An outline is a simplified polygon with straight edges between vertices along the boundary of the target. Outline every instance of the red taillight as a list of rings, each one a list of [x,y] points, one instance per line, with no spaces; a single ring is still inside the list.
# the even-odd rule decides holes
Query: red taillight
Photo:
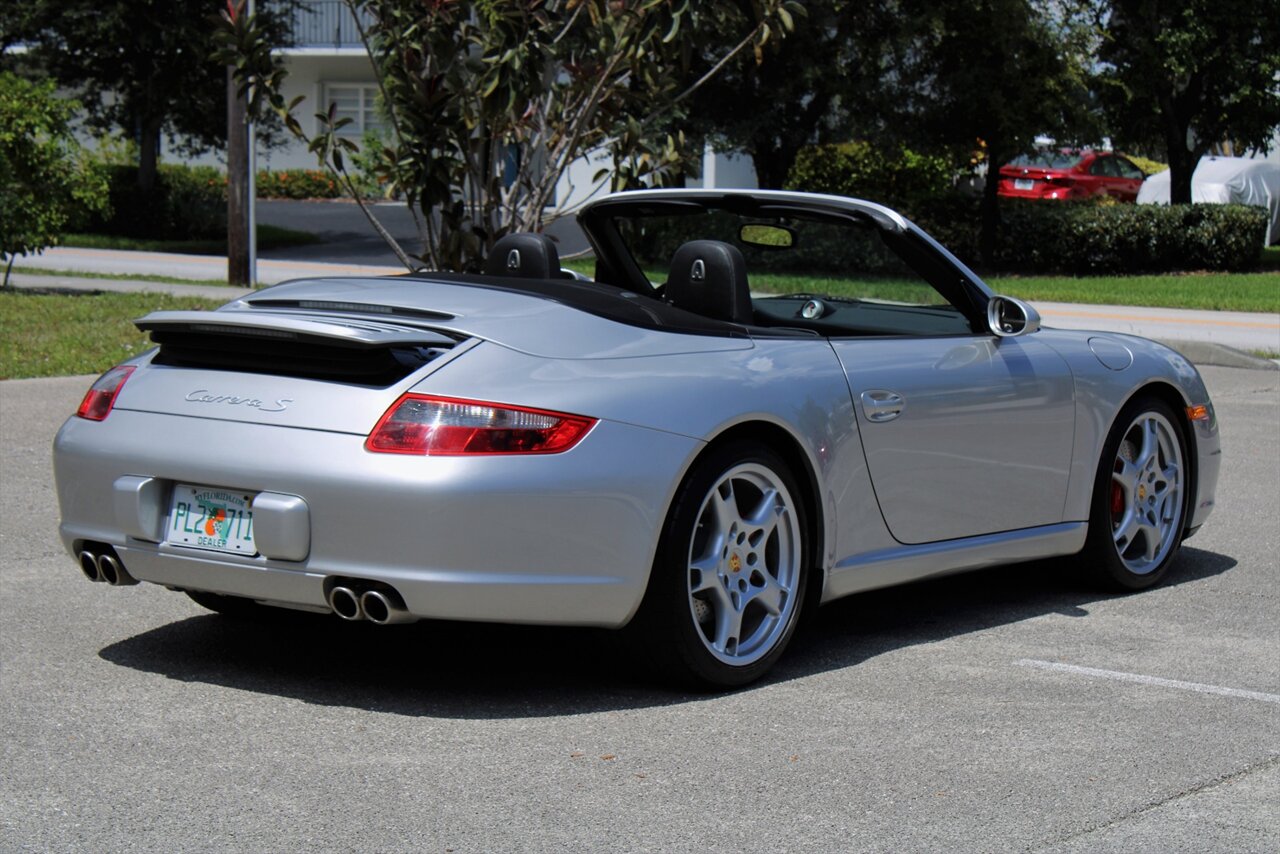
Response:
[[[135,366],[116,366],[104,373],[93,384],[84,397],[76,413],[78,417],[95,421],[103,421],[111,411],[118,395],[125,382],[134,370]]]
[[[429,455],[549,454],[566,451],[578,443],[596,423],[596,419],[556,412],[475,401],[406,393],[383,415],[365,443],[366,449],[372,452]]]

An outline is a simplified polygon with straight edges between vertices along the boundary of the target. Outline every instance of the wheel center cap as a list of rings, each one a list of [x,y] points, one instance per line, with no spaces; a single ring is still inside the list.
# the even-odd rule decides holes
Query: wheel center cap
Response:
[[[730,557],[729,562],[729,567],[732,572],[736,573],[740,571],[742,566],[742,561],[740,556],[737,552],[733,552]]]
[[[1146,490],[1145,485],[1139,485],[1138,490],[1138,496],[1139,500],[1145,500],[1146,496]]]

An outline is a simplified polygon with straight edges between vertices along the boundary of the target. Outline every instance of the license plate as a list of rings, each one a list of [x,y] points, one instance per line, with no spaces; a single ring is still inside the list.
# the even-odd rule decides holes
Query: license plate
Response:
[[[1014,184],[1016,190],[1032,190],[1034,186],[1035,182],[1033,179],[1015,179]]]
[[[170,544],[234,554],[253,556],[257,551],[253,538],[252,494],[217,488],[179,484],[175,484],[173,492],[165,541]]]

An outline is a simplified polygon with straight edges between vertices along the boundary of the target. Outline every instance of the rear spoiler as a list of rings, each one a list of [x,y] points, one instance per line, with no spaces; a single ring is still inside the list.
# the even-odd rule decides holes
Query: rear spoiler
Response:
[[[243,311],[157,311],[134,321],[135,326],[141,331],[153,333],[153,340],[166,333],[186,333],[223,335],[280,341],[307,341],[329,345],[365,349],[405,346],[451,346],[457,343],[456,339],[437,331],[392,323],[350,319],[302,317],[284,312],[255,311],[251,313]]]

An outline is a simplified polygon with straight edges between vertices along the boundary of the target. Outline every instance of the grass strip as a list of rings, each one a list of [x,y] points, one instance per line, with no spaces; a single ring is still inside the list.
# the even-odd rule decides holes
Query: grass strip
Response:
[[[1079,277],[993,275],[984,280],[996,292],[1032,301],[1252,312],[1280,312],[1280,247],[1270,247],[1264,255],[1262,273],[1195,273],[1156,275]],[[768,293],[811,293],[835,296],[911,300],[937,302],[936,294],[917,285],[914,290],[901,283],[846,279],[836,276],[806,276],[765,273],[750,275],[752,290]],[[565,266],[588,275],[594,272],[594,259],[584,258],[571,260]],[[649,271],[652,278],[660,281],[665,274],[661,271]],[[1267,270],[1274,257],[1276,272]]]
[[[992,277],[986,281],[997,292],[1032,301],[1037,301],[1249,312],[1280,312],[1280,272],[1238,273],[1206,273],[1148,276],[1089,277]]]
[[[213,309],[225,301],[188,297],[177,297],[162,293],[64,292],[53,293],[22,289],[2,289],[0,293],[0,327],[6,331],[0,338],[0,379],[43,377],[98,373],[151,346],[148,336],[132,326],[132,320],[155,310]]]
[[[1260,264],[1261,270],[1271,270],[1280,271],[1280,245],[1264,247],[1261,258]]]
[[[211,255],[227,255],[227,242],[225,238],[181,240],[166,240],[144,239],[102,234],[67,234],[62,236],[61,245],[84,248],[166,252],[184,254]],[[322,239],[315,234],[271,225],[262,224],[257,226],[257,243],[259,251],[321,243]]]
[[[227,286],[227,281],[218,279],[185,279],[168,276],[145,274],[133,274],[101,273],[71,270],[57,270],[34,267],[15,266],[12,272],[16,274],[118,281],[143,282],[188,285],[204,285]]]

